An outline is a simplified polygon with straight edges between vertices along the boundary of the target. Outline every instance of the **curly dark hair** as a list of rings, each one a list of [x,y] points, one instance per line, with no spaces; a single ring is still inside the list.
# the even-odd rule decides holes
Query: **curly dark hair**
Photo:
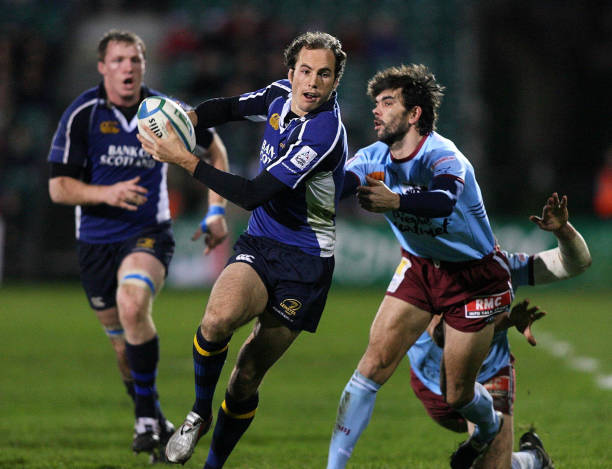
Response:
[[[143,40],[136,34],[129,31],[124,31],[112,29],[105,33],[99,42],[97,50],[98,52],[98,60],[102,63],[104,61],[109,41],[125,42],[123,43],[133,44],[141,48],[143,56],[146,56],[146,47]]]
[[[438,117],[438,110],[441,103],[445,87],[437,83],[434,74],[429,71],[425,65],[419,64],[410,64],[391,67],[378,72],[368,81],[367,90],[368,95],[373,99],[386,89],[401,89],[404,106],[409,109],[415,106],[421,107],[422,113],[416,125],[420,135],[426,135],[435,130]]]
[[[298,55],[302,48],[311,49],[327,49],[331,50],[335,57],[335,64],[334,75],[335,79],[339,81],[343,74],[346,62],[347,54],[343,51],[341,42],[335,37],[325,32],[316,31],[314,32],[306,32],[295,38],[286,48],[284,52],[284,57],[285,65],[290,69],[294,69],[297,61]]]

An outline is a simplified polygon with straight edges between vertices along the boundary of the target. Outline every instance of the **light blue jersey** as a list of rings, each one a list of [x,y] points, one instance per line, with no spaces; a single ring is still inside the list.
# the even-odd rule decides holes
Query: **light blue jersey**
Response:
[[[323,257],[332,257],[335,245],[335,216],[344,177],[344,165],[347,153],[346,133],[341,118],[340,111],[334,92],[330,100],[312,112],[301,117],[290,114],[291,104],[291,83],[287,80],[280,80],[263,89],[241,95],[237,111],[245,118],[266,123],[263,140],[260,151],[260,171],[267,171],[293,190],[279,194],[253,211],[248,226],[248,233],[255,236],[264,236],[299,248],[306,253]]]
[[[353,158],[347,162],[346,170],[356,174],[362,185],[366,184],[365,176],[369,175],[382,180],[393,191],[400,194],[414,193],[429,190],[434,177],[445,176],[453,178],[463,184],[464,188],[456,203],[450,216],[437,218],[422,217],[398,210],[383,213],[403,249],[412,254],[424,258],[454,262],[468,261],[484,257],[494,249],[495,241],[486,212],[480,190],[475,177],[472,165],[451,141],[434,132],[425,137],[413,155],[401,160],[394,159],[387,144],[378,142],[359,150]]]
[[[429,334],[425,331],[407,353],[412,370],[423,384],[435,394],[442,395],[440,388],[440,366],[443,350],[435,344]],[[501,369],[510,364],[510,351],[506,330],[495,333],[490,350],[482,365],[477,381],[483,384],[498,373]],[[504,252],[509,261],[510,265],[513,288],[515,292],[522,285],[533,285],[533,256],[521,253],[508,254]]]

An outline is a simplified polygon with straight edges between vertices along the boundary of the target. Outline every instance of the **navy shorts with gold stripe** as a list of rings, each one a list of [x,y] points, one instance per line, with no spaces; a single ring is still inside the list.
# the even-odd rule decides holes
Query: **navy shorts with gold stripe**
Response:
[[[167,275],[168,267],[174,253],[175,243],[170,222],[150,227],[144,230],[136,236],[120,242],[100,244],[85,243],[80,240],[77,244],[77,252],[79,261],[81,282],[91,307],[95,310],[107,309],[116,305],[117,272],[121,263],[125,257],[134,252],[147,252],[154,256],[164,265]]]
[[[267,309],[293,330],[304,330],[310,332],[315,332],[324,309],[331,282],[335,262],[333,257],[321,257],[307,254],[296,247],[287,245],[265,237],[258,237],[243,233],[234,245],[235,254],[228,260],[227,265],[237,262],[243,262],[251,265],[261,278],[268,291],[268,300]]]

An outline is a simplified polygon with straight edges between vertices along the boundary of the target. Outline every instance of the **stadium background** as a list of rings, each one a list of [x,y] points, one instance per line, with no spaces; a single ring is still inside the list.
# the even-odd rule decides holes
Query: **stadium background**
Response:
[[[562,2],[540,1],[379,1],[345,0],[336,2],[198,1],[149,2],[141,1],[81,1],[3,0],[0,22],[0,213],[4,245],[3,276],[5,281],[77,279],[72,208],[51,205],[48,197],[46,156],[60,113],[80,91],[97,83],[95,45],[108,28],[128,28],[140,34],[148,45],[146,83],[194,104],[209,97],[235,94],[259,88],[287,73],[281,62],[282,49],[295,34],[308,29],[326,30],[340,37],[350,58],[338,93],[352,151],[372,141],[371,105],[365,94],[365,82],[379,68],[400,63],[421,62],[427,64],[447,89],[439,121],[439,132],[454,140],[475,165],[490,217],[504,248],[534,251],[552,240],[530,226],[526,216],[539,212],[547,195],[554,191],[569,195],[571,215],[597,254],[595,265],[581,282],[601,284],[611,273],[610,220],[597,216],[593,208],[596,180],[612,144],[610,118],[612,71],[612,4],[604,1]],[[340,218],[337,281],[347,284],[384,283],[397,260],[397,250],[381,217],[364,214],[352,201],[342,203]],[[170,278],[170,284],[208,285],[223,262],[231,243],[209,259],[199,257],[201,247],[187,241],[206,205],[200,186],[174,167],[169,176],[179,247]],[[248,176],[254,174],[261,126],[228,124],[217,129],[227,144],[232,171]],[[234,207],[229,210],[234,238],[243,229],[248,213]]]
[[[80,91],[97,83],[95,46],[102,33],[112,27],[132,29],[147,42],[147,83],[194,104],[205,98],[256,89],[286,74],[279,59],[286,43],[300,31],[317,28],[339,35],[350,56],[339,94],[352,152],[373,140],[370,105],[365,95],[365,82],[378,68],[399,63],[424,62],[447,88],[439,123],[440,133],[453,139],[474,164],[495,231],[505,249],[533,252],[555,245],[553,238],[531,226],[526,217],[540,211],[546,197],[554,190],[569,195],[571,219],[590,244],[594,265],[581,277],[553,286],[519,291],[550,314],[534,328],[538,346],[535,351],[514,331],[509,336],[517,362],[516,439],[534,423],[559,468],[611,468],[610,440],[612,369],[610,364],[612,247],[610,214],[593,207],[606,158],[612,173],[611,115],[612,81],[612,3],[604,1],[505,0],[323,1],[179,1],[155,2],[139,0],[0,0],[0,281],[0,468],[143,468],[145,460],[129,454],[131,408],[117,378],[112,352],[96,323],[79,285],[74,244],[73,208],[51,205],[47,191],[47,151],[61,112]],[[262,385],[261,416],[232,456],[231,467],[267,469],[323,467],[338,397],[365,346],[369,324],[399,255],[386,223],[346,201],[340,207],[336,283],[317,334],[302,336]],[[200,185],[172,167],[169,172],[178,249],[168,281],[190,289],[166,288],[155,302],[155,318],[163,339],[159,386],[167,416],[179,421],[193,392],[190,343],[211,283],[230,250],[231,240],[206,260],[201,255],[202,245],[188,240],[206,206]],[[430,420],[410,391],[406,360],[378,397],[376,414],[353,456],[351,468],[362,469],[409,467],[419,469],[446,467],[449,453],[463,438],[439,428]],[[233,172],[252,176],[261,132],[257,125],[229,125],[218,128],[227,145]],[[248,213],[231,206],[232,240],[244,229]],[[202,442],[185,468],[201,467],[209,443]],[[250,329],[242,327],[234,339],[227,364],[234,362],[238,346]],[[224,384],[232,367],[226,366],[221,380]]]

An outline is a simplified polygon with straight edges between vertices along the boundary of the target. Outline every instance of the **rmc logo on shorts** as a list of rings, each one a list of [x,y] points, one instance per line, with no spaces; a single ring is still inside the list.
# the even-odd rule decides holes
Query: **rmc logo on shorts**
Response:
[[[507,311],[512,301],[512,297],[510,291],[508,291],[498,294],[490,296],[478,298],[471,301],[465,305],[465,318],[475,318],[491,316],[502,312]]]

